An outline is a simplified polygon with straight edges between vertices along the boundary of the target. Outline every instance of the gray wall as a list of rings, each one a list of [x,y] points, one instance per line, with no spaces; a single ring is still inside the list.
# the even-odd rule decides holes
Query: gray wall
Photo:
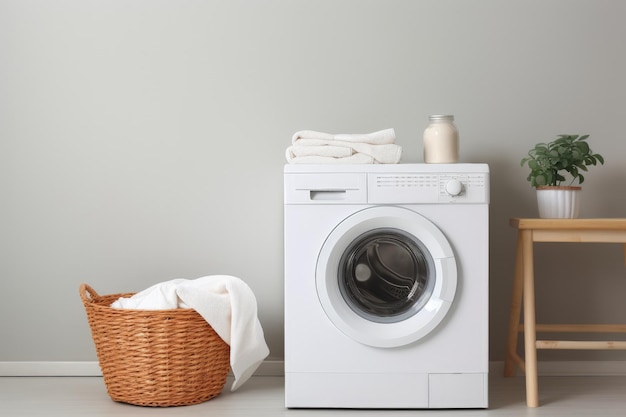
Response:
[[[583,217],[626,217],[626,144],[624,140],[626,52],[626,3],[618,0],[492,1],[272,0],[168,1],[0,0],[0,361],[95,361],[95,354],[77,289],[85,281],[102,294],[140,290],[154,283],[178,277],[193,278],[211,274],[233,274],[247,281],[256,293],[272,359],[283,359],[282,169],[292,133],[303,128],[338,133],[364,133],[393,126],[404,152],[403,162],[422,162],[422,135],[429,113],[453,113],[461,131],[461,161],[489,163],[492,171],[491,252],[491,360],[502,360],[513,264],[515,233],[507,224],[510,216],[536,216],[535,196],[518,161],[533,144],[561,133],[590,133],[592,148],[606,156],[606,166],[592,169],[584,186]],[[624,260],[618,245],[576,245],[557,247],[544,244],[537,252],[540,319],[626,322]],[[624,354],[572,353],[569,357],[624,359]],[[577,263],[569,268],[558,264],[571,259]]]

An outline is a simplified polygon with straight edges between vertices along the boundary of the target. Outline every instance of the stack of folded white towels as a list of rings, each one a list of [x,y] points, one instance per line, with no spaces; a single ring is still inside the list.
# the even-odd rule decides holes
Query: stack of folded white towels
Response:
[[[344,163],[367,164],[379,163],[384,164],[392,164],[400,162],[402,148],[395,144],[395,130],[391,128],[367,134],[332,134],[307,130],[296,132],[292,139],[292,145],[287,148],[286,153],[287,161],[292,164]]]

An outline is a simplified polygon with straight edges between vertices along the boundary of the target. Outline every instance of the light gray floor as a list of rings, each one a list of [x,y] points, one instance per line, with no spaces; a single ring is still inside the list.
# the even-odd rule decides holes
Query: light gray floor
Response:
[[[82,416],[216,416],[220,417],[241,416],[251,417],[282,416],[310,417],[315,416],[423,416],[452,417],[509,416],[586,416],[621,417],[626,416],[626,377],[621,376],[605,377],[540,377],[540,408],[530,409],[525,406],[523,377],[507,378],[490,375],[490,408],[485,410],[288,410],[284,408],[284,379],[280,377],[254,377],[235,393],[228,392],[229,382],[221,395],[207,402],[198,405],[155,409],[112,402],[106,392],[102,377],[0,377],[0,417],[29,416],[61,416],[65,417]]]

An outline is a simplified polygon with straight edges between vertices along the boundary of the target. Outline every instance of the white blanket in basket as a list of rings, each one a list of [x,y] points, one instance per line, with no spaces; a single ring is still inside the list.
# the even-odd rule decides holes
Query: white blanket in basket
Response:
[[[176,279],[157,284],[133,295],[129,298],[120,298],[110,306],[116,308],[156,310],[183,308],[193,308],[211,325],[216,332],[230,347],[230,363],[235,379],[230,391],[234,391],[247,381],[269,353],[262,328],[257,316],[257,304],[255,296],[249,286],[239,278],[223,275],[214,275],[191,280],[183,279]]]

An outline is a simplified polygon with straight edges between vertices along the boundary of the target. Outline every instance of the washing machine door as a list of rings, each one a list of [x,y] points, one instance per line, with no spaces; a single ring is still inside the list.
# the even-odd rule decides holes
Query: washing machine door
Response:
[[[376,347],[397,347],[412,343],[424,337],[439,325],[449,310],[455,295],[457,283],[457,270],[452,248],[443,233],[431,222],[414,211],[396,206],[381,206],[364,209],[352,215],[340,223],[329,235],[321,248],[316,269],[316,284],[318,296],[324,311],[333,324],[347,336],[361,343]]]

